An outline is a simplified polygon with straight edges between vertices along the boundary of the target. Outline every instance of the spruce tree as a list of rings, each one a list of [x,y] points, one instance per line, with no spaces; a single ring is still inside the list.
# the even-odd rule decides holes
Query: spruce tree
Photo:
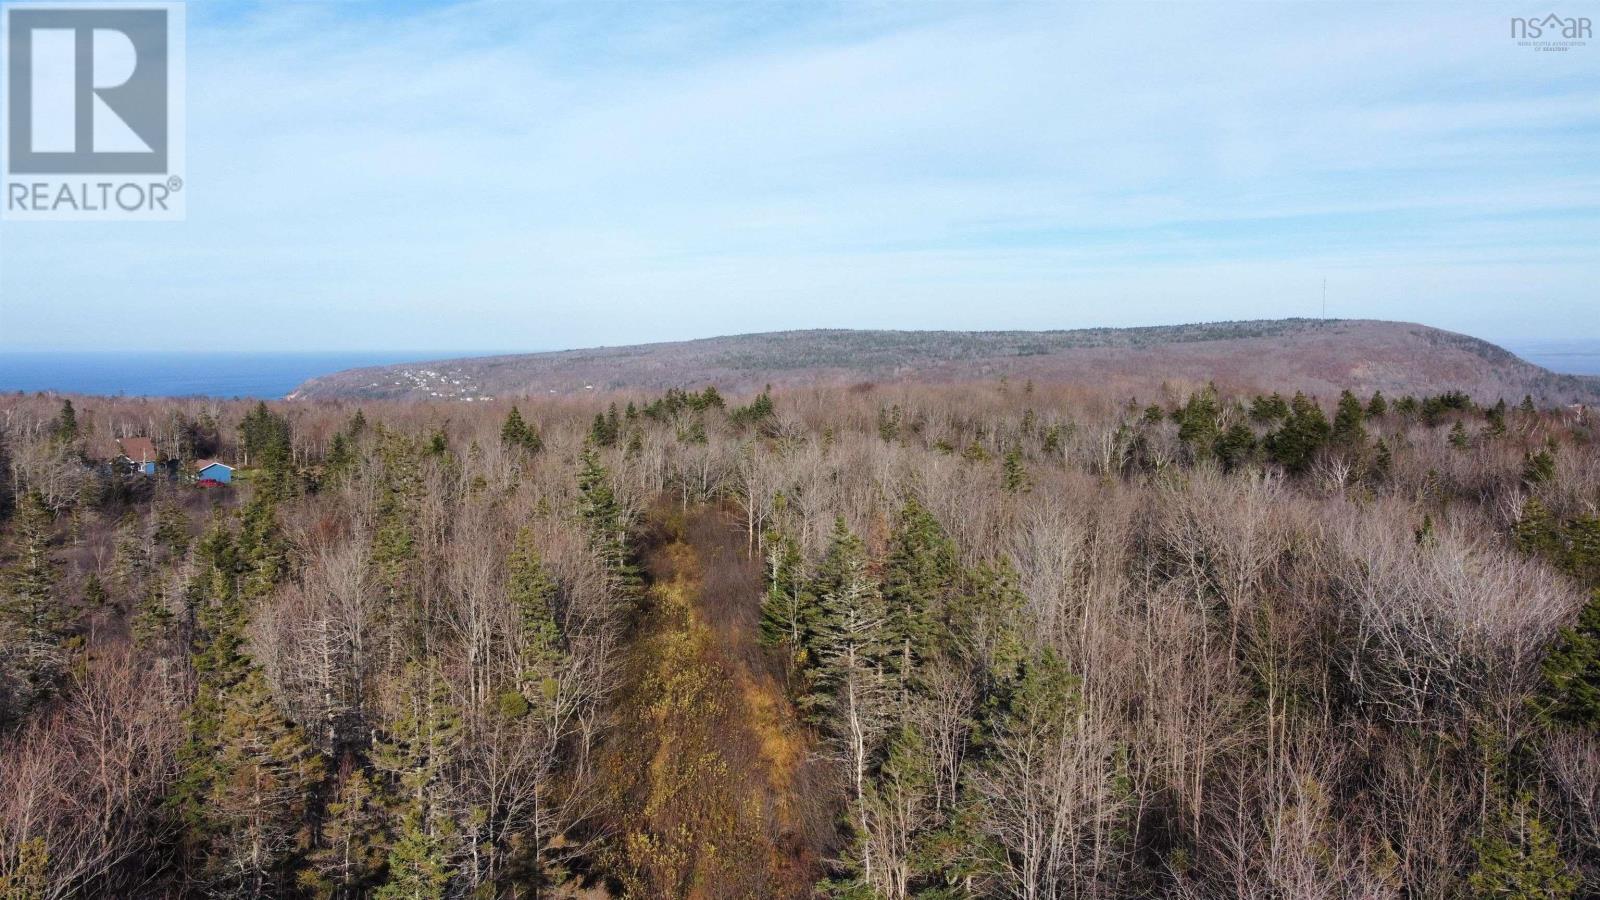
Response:
[[[1179,425],[1179,438],[1196,458],[1210,457],[1220,430],[1219,418],[1220,410],[1216,388],[1209,384],[1205,389],[1191,394],[1185,404],[1173,414]]]
[[[1350,391],[1346,390],[1341,393],[1332,427],[1331,440],[1333,444],[1344,449],[1358,451],[1365,447],[1367,438],[1363,423],[1365,413],[1358,399]]]
[[[390,842],[385,831],[381,797],[366,774],[358,767],[353,767],[341,781],[323,816],[319,842],[310,855],[312,877],[304,880],[322,896],[361,896],[368,890],[384,864]]]
[[[1257,440],[1255,433],[1244,423],[1235,423],[1226,430],[1218,440],[1216,446],[1216,453],[1225,470],[1230,472],[1250,464],[1256,456]]]
[[[762,644],[782,648],[787,662],[792,666],[805,666],[804,652],[814,628],[817,613],[816,600],[803,570],[803,559],[796,541],[789,535],[769,531],[764,540],[766,551],[766,591],[762,602],[760,630]]]
[[[352,440],[343,431],[335,434],[324,462],[325,478],[331,482],[336,482],[350,474],[356,468],[357,458]]]
[[[443,775],[454,762],[463,735],[461,713],[451,699],[446,681],[429,665],[412,663],[404,676],[403,711],[374,749],[373,765],[386,776],[392,804],[391,813],[399,822],[397,836],[388,856],[388,879],[375,896],[399,898],[440,898],[451,876],[450,849],[458,833],[444,801]]]
[[[1376,450],[1373,461],[1373,465],[1370,473],[1374,480],[1381,483],[1387,480],[1392,472],[1393,464],[1393,453],[1387,440],[1379,439],[1376,444]]]
[[[1528,455],[1525,461],[1522,473],[1522,479],[1530,485],[1544,484],[1552,480],[1555,475],[1555,461],[1553,456],[1548,450],[1542,449]]]
[[[0,644],[10,644],[17,658],[23,707],[31,705],[49,694],[61,672],[64,660],[62,644],[68,619],[65,608],[56,592],[58,577],[57,566],[49,552],[54,530],[54,517],[38,492],[30,491],[24,495],[15,517],[17,560],[0,584]]]
[[[947,607],[944,627],[954,647],[954,655],[966,661],[991,687],[1008,681],[1013,678],[1020,663],[1025,643],[1020,629],[1026,600],[1018,584],[1018,575],[1007,557],[1002,556],[998,560],[981,564],[965,574],[963,586]]]
[[[86,608],[93,610],[104,608],[109,603],[109,596],[98,573],[92,572],[86,578],[83,590],[83,601]]]
[[[1020,493],[1029,490],[1029,477],[1020,447],[1014,447],[1006,453],[1003,462],[1003,488],[1009,493]]]
[[[890,540],[884,574],[883,595],[888,608],[895,665],[903,679],[911,679],[919,663],[943,640],[940,625],[945,606],[958,585],[961,573],[956,547],[935,517],[913,496],[901,508]]]
[[[579,513],[587,532],[590,546],[598,555],[609,573],[615,577],[625,593],[635,594],[639,586],[639,574],[631,562],[628,537],[630,524],[611,487],[609,473],[600,460],[598,451],[590,445],[581,453],[578,480],[580,494]]]
[[[1512,543],[1517,544],[1517,549],[1533,556],[1540,556],[1558,565],[1566,551],[1566,543],[1562,528],[1537,496],[1531,496],[1522,506],[1522,516],[1517,516],[1517,524],[1512,525]]]
[[[1580,881],[1568,871],[1561,856],[1558,842],[1533,809],[1532,798],[1524,793],[1508,804],[1503,803],[1490,830],[1472,843],[1477,855],[1476,867],[1467,880],[1473,897],[1519,900],[1562,900],[1575,896]]]
[[[513,406],[502,427],[501,436],[502,443],[508,447],[522,450],[532,455],[542,451],[543,441],[536,428],[524,421],[517,406]]]
[[[30,900],[52,896],[50,889],[59,886],[53,885],[50,875],[50,854],[45,838],[40,835],[17,842],[14,850],[9,853],[11,857],[0,862],[0,897],[4,900]]]
[[[80,435],[80,428],[77,417],[76,411],[70,399],[64,399],[57,416],[51,423],[51,437],[60,444],[69,444],[77,440]]]
[[[1289,406],[1280,394],[1274,393],[1269,397],[1256,396],[1251,405],[1250,416],[1253,420],[1264,425],[1280,421],[1287,418],[1290,412]]]
[[[820,616],[808,650],[816,662],[808,692],[801,699],[801,705],[814,721],[821,722],[844,755],[857,802],[862,802],[870,764],[889,725],[897,689],[888,676],[893,637],[881,591],[870,574],[864,546],[839,517],[815,590],[820,598]]]
[[[254,670],[226,697],[217,732],[216,772],[208,794],[206,871],[214,885],[256,896],[279,893],[288,882],[287,876],[298,852],[305,848],[303,824],[315,789],[324,773],[322,760],[299,729],[287,721],[275,706],[263,675]]]
[[[257,494],[264,493],[274,498],[285,496],[292,490],[293,460],[291,428],[287,419],[273,412],[261,401],[241,422],[240,431],[247,464],[260,470],[255,479]]]
[[[1505,435],[1507,431],[1506,420],[1507,406],[1504,399],[1500,399],[1495,406],[1486,411],[1485,415],[1487,422],[1487,433],[1492,437],[1500,437]]]
[[[1331,428],[1320,405],[1298,392],[1290,405],[1290,412],[1282,427],[1268,436],[1265,446],[1272,458],[1291,472],[1298,473],[1306,471],[1330,438]]]
[[[1045,430],[1041,449],[1046,456],[1056,456],[1062,453],[1063,445],[1063,430],[1061,424],[1055,423],[1048,426]]]
[[[1388,404],[1386,399],[1380,391],[1374,391],[1365,409],[1365,414],[1368,419],[1374,419],[1381,418],[1387,414],[1388,410]]]
[[[531,529],[524,527],[518,531],[508,560],[507,594],[518,615],[515,642],[519,665],[519,694],[541,708],[554,698],[559,670],[565,659],[561,630],[556,619],[557,585],[544,566]]]
[[[1545,711],[1553,720],[1590,729],[1600,729],[1600,588],[1592,593],[1575,626],[1561,629],[1556,641],[1543,665],[1547,698]]]

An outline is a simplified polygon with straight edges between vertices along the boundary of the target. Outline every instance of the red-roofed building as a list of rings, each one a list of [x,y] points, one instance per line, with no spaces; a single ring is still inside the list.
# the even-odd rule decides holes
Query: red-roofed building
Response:
[[[122,458],[128,461],[137,471],[147,475],[155,475],[158,469],[159,455],[151,438],[146,436],[119,438],[118,445]]]

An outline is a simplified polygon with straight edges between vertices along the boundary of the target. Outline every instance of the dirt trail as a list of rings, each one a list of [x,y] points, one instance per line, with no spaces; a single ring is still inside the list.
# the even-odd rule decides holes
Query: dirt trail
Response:
[[[605,759],[606,776],[618,785],[611,818],[618,837],[608,866],[630,896],[674,898],[806,897],[817,876],[818,848],[825,839],[829,816],[808,799],[826,792],[812,790],[805,732],[798,724],[757,640],[761,575],[758,563],[745,558],[743,532],[729,514],[710,508],[689,511],[687,518],[664,506],[653,516],[660,538],[646,557],[649,592],[629,650],[624,685],[617,707],[619,737]]]

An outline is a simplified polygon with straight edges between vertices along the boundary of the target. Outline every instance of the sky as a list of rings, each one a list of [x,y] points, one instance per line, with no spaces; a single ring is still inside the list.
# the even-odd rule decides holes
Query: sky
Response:
[[[0,222],[0,349],[127,350],[511,351],[621,344],[795,328],[1043,329],[1322,315],[1333,317],[1411,320],[1502,341],[1600,336],[1600,40],[1564,53],[1534,52],[1511,39],[1509,18],[1550,11],[1526,2],[1147,4],[953,2],[738,3],[598,2],[193,2],[187,10],[187,220],[177,223]],[[1600,22],[1600,2],[1551,7]]]

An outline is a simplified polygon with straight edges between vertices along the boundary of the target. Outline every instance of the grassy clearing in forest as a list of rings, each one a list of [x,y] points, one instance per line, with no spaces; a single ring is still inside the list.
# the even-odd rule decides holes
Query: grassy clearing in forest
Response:
[[[647,555],[648,597],[633,634],[623,683],[635,686],[617,701],[618,737],[602,765],[614,786],[610,816],[616,836],[608,864],[622,890],[632,896],[703,898],[806,896],[815,877],[814,861],[797,835],[791,789],[806,758],[805,738],[775,680],[750,665],[760,659],[753,617],[726,614],[740,604],[754,607],[758,595],[736,596],[744,578],[727,579],[728,567],[743,561],[717,552],[717,532],[727,526],[713,510],[691,510],[688,519],[662,519],[665,540]],[[708,585],[725,590],[708,597]]]

